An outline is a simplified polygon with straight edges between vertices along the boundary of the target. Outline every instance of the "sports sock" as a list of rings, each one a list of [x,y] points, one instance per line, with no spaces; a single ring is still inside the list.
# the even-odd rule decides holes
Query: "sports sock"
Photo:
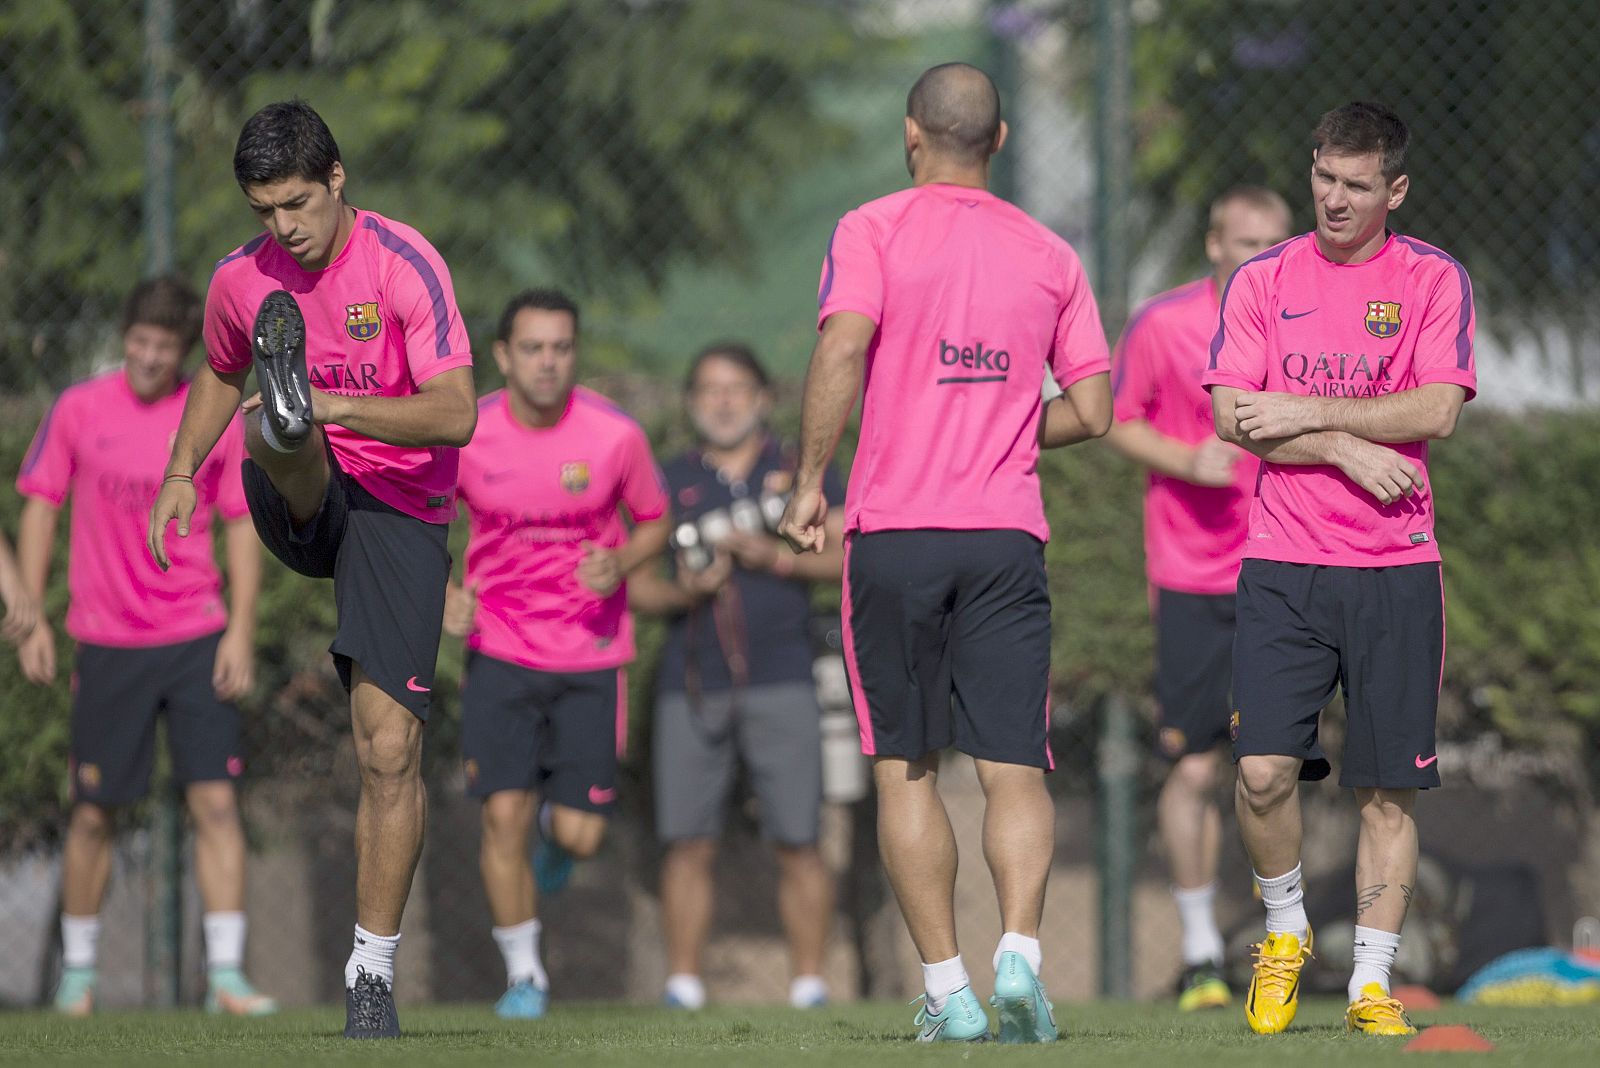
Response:
[[[819,975],[803,975],[794,977],[791,983],[790,992],[790,1002],[792,1007],[805,1008],[827,1000],[828,993],[826,981]]]
[[[358,966],[365,969],[367,973],[384,979],[392,988],[394,981],[394,959],[401,935],[382,936],[371,933],[358,924],[354,930],[353,949],[345,967],[345,981],[347,989],[354,988]]]
[[[238,969],[242,967],[247,925],[245,913],[237,911],[206,912],[202,918],[204,935],[207,972],[212,973],[222,969]]]
[[[1310,926],[1303,905],[1304,892],[1301,865],[1297,863],[1291,871],[1273,878],[1264,878],[1257,873],[1255,877],[1267,912],[1266,928],[1269,933],[1295,933],[1304,944]]]
[[[97,961],[97,943],[101,927],[99,915],[85,916],[73,916],[62,914],[60,923],[63,951],[63,965],[69,968],[95,968]]]
[[[956,992],[971,984],[960,954],[940,962],[922,964],[928,1012],[936,1014],[942,1010],[947,999]]]
[[[300,446],[289,446],[282,443],[277,437],[272,426],[272,422],[263,409],[260,413],[259,424],[265,443],[275,451],[282,453],[294,453]]]
[[[1042,961],[1042,949],[1038,939],[1013,932],[1005,932],[998,943],[993,960],[993,968],[998,969],[1001,956],[1007,952],[1017,952],[1023,956],[1036,978],[1040,973]]]
[[[540,990],[549,990],[549,980],[540,960],[539,943],[542,926],[537,918],[513,926],[492,928],[493,937],[501,952],[506,964],[508,987],[527,980]]]
[[[1201,887],[1186,889],[1173,886],[1172,893],[1179,914],[1182,932],[1181,949],[1183,963],[1187,966],[1209,963],[1220,964],[1224,953],[1223,939],[1216,921],[1214,905],[1216,890],[1215,882]]]
[[[1353,952],[1354,968],[1347,990],[1350,1002],[1358,1000],[1362,988],[1369,983],[1376,983],[1387,993],[1390,989],[1390,973],[1402,937],[1398,934],[1357,925],[1355,929]]]
[[[684,973],[675,973],[667,978],[665,989],[667,996],[686,1008],[698,1010],[706,1005],[706,991],[700,978],[696,975]]]

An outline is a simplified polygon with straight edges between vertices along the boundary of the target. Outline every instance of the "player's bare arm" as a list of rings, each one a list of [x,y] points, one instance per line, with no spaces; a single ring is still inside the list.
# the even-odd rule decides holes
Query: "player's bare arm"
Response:
[[[415,395],[395,397],[347,396],[312,390],[313,420],[320,425],[337,425],[381,443],[405,447],[463,447],[470,441],[476,425],[477,399],[470,367],[459,367],[439,374],[420,385]]]
[[[725,585],[732,573],[733,561],[729,554],[718,550],[710,567],[698,572],[679,567],[676,583],[667,577],[663,568],[650,560],[629,573],[627,589],[629,610],[653,616],[669,616],[687,612],[702,602],[714,596]]]
[[[34,629],[39,617],[39,604],[25,587],[14,551],[4,536],[0,534],[0,598],[5,602],[6,610],[4,621],[0,625],[0,637],[14,644],[18,644]]]
[[[203,361],[194,374],[161,488],[151,510],[147,544],[152,556],[164,571],[170,564],[164,544],[165,532],[169,523],[176,519],[178,536],[187,537],[196,501],[192,478],[218,441],[239,407],[249,370],[219,374],[208,362]]]
[[[625,577],[636,568],[659,555],[666,547],[671,530],[671,518],[666,515],[635,524],[627,540],[620,546],[610,549],[584,543],[585,555],[577,571],[578,580],[593,592],[606,597],[614,593]]]
[[[39,605],[43,606],[60,507],[42,498],[29,497],[24,505],[19,524],[17,547],[18,569],[23,590]],[[18,646],[19,664],[25,678],[38,685],[49,685],[54,681],[56,670],[56,654],[54,634],[42,607],[37,622]]]
[[[1341,398],[1315,397],[1276,392],[1240,393],[1234,404],[1239,429],[1253,440],[1268,440],[1317,431],[1341,431],[1374,442],[1401,443],[1448,438],[1453,432],[1466,397],[1465,389],[1453,383],[1429,383],[1417,387],[1371,398]]]
[[[1106,435],[1106,440],[1117,452],[1146,468],[1166,476],[1196,485],[1215,488],[1232,484],[1234,466],[1241,454],[1238,448],[1213,436],[1193,445],[1161,433],[1141,418],[1115,423]]]
[[[224,533],[229,603],[229,621],[218,646],[214,667],[213,686],[219,700],[232,701],[246,695],[254,686],[254,639],[256,627],[256,610],[262,580],[262,559],[261,544],[250,517],[246,515],[225,522]]]
[[[1046,402],[1041,413],[1039,440],[1042,448],[1057,448],[1104,436],[1110,428],[1112,421],[1112,401],[1108,373],[1101,373],[1079,380],[1065,390],[1061,396]]]
[[[866,353],[878,328],[873,319],[855,312],[836,312],[827,318],[810,360],[802,407],[801,455],[794,492],[778,530],[794,551],[820,553],[826,546],[827,503],[822,494],[823,477],[859,393],[863,379]]]
[[[748,570],[768,572],[782,577],[805,581],[840,582],[843,569],[843,516],[840,510],[833,508],[825,520],[825,546],[822,552],[796,556],[781,539],[764,533],[733,532],[722,544],[739,564]]]
[[[1303,432],[1279,439],[1254,440],[1239,427],[1236,400],[1247,391],[1221,385],[1212,387],[1213,410],[1218,437],[1248,450],[1264,460],[1279,464],[1336,466],[1382,504],[1387,505],[1424,487],[1421,473],[1411,462],[1394,450],[1340,430],[1322,430]]]

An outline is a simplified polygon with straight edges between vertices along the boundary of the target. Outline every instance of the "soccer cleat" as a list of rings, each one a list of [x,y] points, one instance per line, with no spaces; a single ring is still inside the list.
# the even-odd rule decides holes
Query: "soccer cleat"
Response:
[[[210,973],[205,1007],[208,1013],[244,1016],[263,1016],[278,1012],[278,1005],[274,999],[257,991],[238,968],[218,968]]]
[[[548,992],[537,987],[530,980],[521,980],[510,986],[495,1004],[495,1012],[497,1016],[507,1019],[539,1019],[546,1015],[549,997]]]
[[[97,978],[96,969],[91,967],[66,967],[63,972],[54,997],[54,1008],[58,1013],[75,1017],[87,1017],[93,1013],[94,994]]]
[[[1053,1006],[1048,1000],[1042,985],[1023,956],[1015,951],[1007,951],[1001,955],[996,975],[995,992],[989,1004],[997,1009],[999,1020],[999,1041],[1003,1044],[1026,1044],[1052,1042],[1059,1037],[1053,1014]]]
[[[390,984],[383,978],[366,971],[364,967],[358,966],[355,986],[346,990],[347,1020],[343,1037],[354,1039],[398,1038],[400,1034],[397,1013]]]
[[[1359,999],[1348,1006],[1345,1018],[1347,1031],[1382,1036],[1400,1036],[1417,1034],[1416,1029],[1405,1014],[1402,1003],[1375,981],[1362,986]]]
[[[1304,946],[1296,934],[1269,932],[1265,940],[1253,947],[1256,951],[1252,978],[1246,1001],[1246,1016],[1251,1029],[1260,1034],[1273,1034],[1283,1032],[1294,1019],[1297,1010],[1301,973],[1305,963],[1312,955],[1312,934],[1308,931]]]
[[[915,1000],[924,1002],[913,1022],[920,1027],[917,1042],[949,1041],[972,1042],[986,1042],[991,1038],[987,1017],[979,1000],[970,987],[966,985],[948,998],[940,1012],[934,1013],[927,1008],[925,995]]]
[[[1226,1007],[1231,1002],[1231,993],[1217,963],[1205,962],[1199,964],[1186,966],[1180,976],[1177,985],[1179,1011],[1192,1012]]]
[[[310,436],[312,425],[312,406],[305,351],[306,329],[302,314],[292,295],[282,289],[267,295],[260,307],[254,324],[252,352],[263,412],[278,446],[285,450],[298,449]]]
[[[535,851],[533,865],[537,888],[540,894],[553,895],[563,890],[569,882],[575,863],[573,855],[546,836],[541,838]]]

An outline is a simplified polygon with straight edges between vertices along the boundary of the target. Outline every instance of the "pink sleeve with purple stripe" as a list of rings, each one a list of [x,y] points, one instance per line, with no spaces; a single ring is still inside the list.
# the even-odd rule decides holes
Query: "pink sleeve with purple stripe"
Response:
[[[1056,381],[1064,391],[1080,380],[1110,371],[1109,352],[1096,301],[1080,262],[1070,249],[1065,249],[1063,267],[1064,304],[1058,317],[1050,358],[1050,365]]]
[[[23,495],[44,500],[59,507],[69,494],[75,468],[73,444],[76,438],[77,406],[68,392],[58,397],[42,419],[20,469],[16,484],[18,491]]]
[[[882,266],[870,222],[859,208],[841,218],[831,238],[823,264],[818,293],[818,329],[831,314],[846,311],[861,314],[876,322],[881,322],[883,303],[883,283]]]
[[[1447,263],[1451,269],[1440,272],[1430,291],[1427,305],[1424,309],[1415,350],[1414,363],[1417,384],[1448,383],[1463,386],[1470,401],[1476,391],[1475,355],[1474,351],[1475,311],[1470,279],[1460,263],[1431,246],[1402,237],[1403,241],[1424,258],[1420,262],[1426,264]]]
[[[449,270],[437,252],[416,231],[403,232],[368,215],[364,224],[373,230],[380,244],[396,257],[389,270],[387,298],[403,328],[407,360],[413,380],[418,385],[448,370],[471,364],[470,342],[456,302]]]
[[[1259,391],[1266,382],[1268,353],[1266,323],[1266,302],[1258,259],[1252,260],[1234,272],[1223,294],[1219,326],[1211,346],[1208,368],[1202,379],[1205,388],[1221,385],[1252,391]]]
[[[640,429],[634,425],[626,436],[623,453],[622,499],[635,522],[644,522],[659,518],[666,513],[668,506],[665,478],[652,456],[648,442]]]
[[[1159,393],[1159,377],[1154,366],[1160,352],[1151,342],[1152,329],[1142,310],[1131,321],[1119,339],[1113,359],[1112,382],[1115,420],[1119,422],[1147,419]]]

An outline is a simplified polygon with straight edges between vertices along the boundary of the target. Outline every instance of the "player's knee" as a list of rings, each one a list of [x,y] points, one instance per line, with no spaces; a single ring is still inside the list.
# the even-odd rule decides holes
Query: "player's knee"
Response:
[[[781,873],[788,876],[802,876],[827,871],[819,850],[815,844],[793,845],[779,845],[774,848]]]
[[[81,839],[98,841],[107,840],[111,837],[114,827],[114,820],[111,810],[103,806],[87,802],[80,802],[72,808],[68,832]]]
[[[1412,820],[1411,811],[1415,791],[1391,791],[1376,790],[1364,794],[1360,800],[1360,814],[1364,828],[1383,837],[1393,837],[1405,833]]]
[[[1185,755],[1173,765],[1169,774],[1169,781],[1186,792],[1209,795],[1216,789],[1218,778],[1218,761],[1216,755],[1210,752]]]
[[[552,820],[553,836],[558,844],[577,859],[588,859],[595,855],[603,844],[607,822],[606,818],[597,814],[568,809],[555,811]]]
[[[1247,757],[1240,759],[1238,770],[1239,790],[1252,811],[1259,815],[1275,809],[1293,795],[1297,779],[1293,762],[1286,762],[1267,757]]]
[[[239,822],[236,795],[229,785],[219,789],[191,789],[188,798],[188,807],[198,833],[205,834],[224,832],[237,827]]]
[[[482,809],[482,825],[486,837],[497,839],[505,838],[525,840],[532,826],[533,803],[529,794],[523,791],[498,791],[488,796],[484,801]]]
[[[716,856],[716,841],[710,838],[691,838],[677,840],[667,845],[665,861],[676,866],[709,868]]]
[[[408,730],[405,725],[390,726],[384,725],[374,730],[359,751],[363,787],[381,789],[396,788],[417,780],[420,772],[420,732]]]

